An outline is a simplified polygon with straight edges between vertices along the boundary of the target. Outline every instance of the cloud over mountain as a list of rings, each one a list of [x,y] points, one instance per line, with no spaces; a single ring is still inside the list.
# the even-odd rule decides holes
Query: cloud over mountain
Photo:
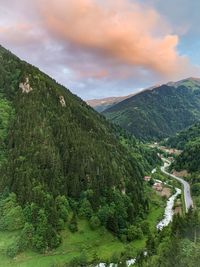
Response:
[[[109,58],[116,62],[135,66],[154,71],[164,75],[172,75],[184,71],[184,69],[192,68],[189,63],[187,58],[179,55],[176,49],[179,39],[177,35],[171,33],[172,31],[162,17],[153,9],[140,4],[136,1],[120,0],[112,0],[108,3],[104,1],[84,0],[67,1],[63,0],[52,1],[44,0],[39,3],[42,16],[44,20],[44,24],[54,36],[83,50],[87,51],[100,57]]]
[[[37,65],[36,58],[44,70],[50,71],[50,63],[54,62],[54,69],[57,65],[59,71],[55,71],[55,76],[65,83],[66,75],[69,80],[79,88],[87,86],[88,90],[99,83],[101,89],[104,82],[108,84],[115,80],[122,81],[146,79],[160,81],[165,81],[169,79],[179,79],[185,76],[191,76],[198,75],[199,69],[191,64],[188,58],[184,55],[180,55],[177,48],[179,42],[179,38],[178,34],[174,32],[173,28],[159,12],[153,7],[135,0],[60,0],[31,0],[28,2],[23,0],[15,1],[7,0],[2,2],[1,8],[4,12],[0,22],[0,38],[11,46],[23,47],[26,51],[29,49],[32,56],[33,63]],[[14,5],[15,13],[7,11]],[[63,77],[61,77],[60,70],[62,67]],[[44,62],[40,63],[42,54]]]

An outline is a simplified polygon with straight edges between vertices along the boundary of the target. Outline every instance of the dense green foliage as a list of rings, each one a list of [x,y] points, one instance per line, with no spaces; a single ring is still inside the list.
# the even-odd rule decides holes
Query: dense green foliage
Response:
[[[13,110],[10,103],[0,95],[0,152],[1,150],[0,157],[0,166],[3,164],[6,159],[6,143],[5,145],[8,129],[8,125],[10,120],[12,116]]]
[[[200,189],[200,124],[198,123],[196,124],[195,124],[189,128],[179,133],[163,142],[166,145],[171,147],[178,148],[183,150],[181,154],[175,158],[175,160],[172,165],[170,169],[175,169],[179,171],[182,170],[186,170],[190,173],[184,178],[187,179],[189,183],[190,181],[192,194],[195,198],[196,196],[199,203]]]
[[[172,229],[170,229],[163,235],[155,237],[149,244],[150,256],[142,260],[140,266],[145,267],[149,266],[162,267],[168,267],[172,266],[183,267],[194,267],[199,266],[200,254],[200,124],[198,123],[168,139],[164,143],[165,145],[184,150],[179,156],[175,157],[175,160],[172,165],[171,168],[179,171],[184,169],[188,171],[189,173],[184,179],[190,183],[191,187],[191,192],[194,204],[194,211],[190,210],[188,214],[184,217],[175,217],[172,225]]]
[[[191,125],[200,119],[200,102],[199,98],[200,92],[200,84],[194,83],[192,88],[191,86],[186,87],[187,83],[184,83],[177,88],[172,86],[163,85],[153,89],[144,91],[121,102],[103,112],[103,113],[108,119],[124,128],[135,135],[138,138],[144,140],[155,140],[167,137]]]
[[[148,199],[143,190],[143,174],[158,162],[156,155],[139,144],[135,139],[126,141],[126,135],[117,133],[115,128],[107,122],[105,118],[91,108],[68,90],[34,67],[22,61],[0,46],[0,136],[1,140],[0,155],[0,189],[3,194],[2,203],[7,202],[13,191],[17,195],[10,214],[3,215],[2,229],[9,229],[11,217],[16,216],[16,221],[12,227],[22,227],[22,234],[29,232],[29,237],[27,246],[41,252],[57,247],[61,241],[59,233],[68,222],[69,229],[73,232],[77,232],[77,217],[83,217],[90,221],[92,227],[94,228],[101,224],[119,237],[127,233],[127,229],[139,218],[143,218],[148,211]],[[10,256],[25,248],[23,236],[16,247],[9,251]],[[23,92],[20,83],[28,86],[29,92]],[[127,149],[127,142],[132,143],[131,148]],[[18,218],[23,218],[20,225]],[[73,217],[69,217],[73,211]]]
[[[184,149],[187,143],[192,142],[196,140],[200,137],[200,124],[198,123],[195,124],[188,128],[179,132],[174,136],[170,137],[162,143],[168,147],[170,147],[182,150]]]
[[[134,158],[136,158],[138,164],[140,164],[142,169],[144,169],[148,173],[153,169],[151,168],[161,164],[161,161],[157,154],[159,152],[157,149],[153,149],[143,143],[137,139],[131,134],[124,129],[116,125],[112,125],[112,127],[121,144],[129,151]]]
[[[182,170],[184,169],[191,173],[198,172],[200,171],[200,124],[198,123],[197,123],[187,129],[182,131],[178,133],[173,137],[171,137],[165,141],[164,142],[165,145],[183,150],[183,151],[176,159],[172,166],[172,168],[174,168],[178,170]]]
[[[149,230],[154,231],[157,223],[162,217],[166,202],[149,187],[146,187],[147,193],[150,200],[150,211],[147,215],[145,221],[138,221],[136,225],[140,232],[140,234],[142,229],[142,239],[135,239],[130,242],[126,240],[126,235],[123,235],[120,240],[102,226],[99,226],[99,220],[95,220],[95,228],[91,227],[91,222],[86,219],[76,216],[76,223],[77,231],[73,232],[67,226],[70,222],[73,214],[68,214],[68,221],[60,232],[62,238],[62,242],[59,247],[44,254],[40,254],[30,250],[34,233],[34,229],[30,223],[25,223],[23,231],[21,229],[14,231],[0,231],[0,266],[13,267],[13,266],[30,267],[40,266],[45,267],[53,266],[57,267],[72,266],[70,262],[79,262],[83,253],[87,261],[86,267],[92,262],[95,266],[100,262],[114,262],[125,261],[129,258],[134,258],[141,249],[145,247],[145,242],[149,234]],[[21,251],[25,249],[24,253],[18,253]],[[16,259],[11,260],[13,257]]]
[[[138,257],[138,264],[136,264],[136,267],[173,267],[194,267],[199,266],[200,254],[200,244],[199,240],[200,234],[200,222],[198,212],[194,212],[190,211],[184,219],[184,217],[176,216],[173,221],[172,228],[166,228],[160,233],[155,234],[150,236],[146,244],[148,254],[145,258],[142,253]]]
[[[24,216],[21,206],[18,205],[16,199],[16,195],[13,193],[6,198],[2,198],[0,202],[0,230],[5,230],[12,231],[17,230],[23,228],[25,219]]]
[[[178,170],[183,170],[183,169],[188,171],[191,173],[195,172],[200,171],[200,138],[197,138],[196,140],[188,142],[185,147],[182,153],[177,157],[175,163],[172,165]]]
[[[182,170],[186,170],[190,173],[184,178],[187,179],[189,183],[190,181],[192,194],[197,202],[197,203],[200,207],[200,197],[199,199],[200,193],[200,124],[198,123],[183,131],[182,131],[175,136],[170,138],[165,141],[164,140],[164,144],[172,147],[183,149],[182,153],[178,156],[175,159],[171,167],[173,170],[173,168],[179,171]]]

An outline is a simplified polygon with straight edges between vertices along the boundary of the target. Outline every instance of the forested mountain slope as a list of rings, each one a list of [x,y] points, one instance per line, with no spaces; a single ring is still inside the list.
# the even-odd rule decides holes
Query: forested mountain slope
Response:
[[[183,151],[176,159],[173,165],[173,167],[177,169],[177,170],[181,170],[185,169],[189,172],[191,173],[200,171],[200,123],[196,123],[187,129],[182,131],[174,136],[175,137],[171,137],[163,143],[165,144],[165,145],[183,150]]]
[[[188,170],[178,174],[180,175],[185,174],[184,180],[186,180],[190,185],[191,192],[194,205],[193,209],[190,209],[188,213],[183,216],[175,215],[173,220],[171,229],[165,229],[161,234],[157,234],[147,241],[147,247],[148,257],[142,259],[138,265],[136,264],[137,267],[141,266],[144,267],[150,266],[159,267],[169,267],[173,266],[182,267],[188,266],[189,267],[194,267],[199,266],[200,252],[200,175],[200,123],[196,123],[196,124],[168,139],[167,141],[163,142],[164,145],[184,150],[181,154],[175,158],[175,160],[171,166],[171,169],[179,171]]]
[[[138,138],[145,140],[155,140],[167,137],[191,125],[200,119],[200,83],[198,79],[190,78],[178,83],[174,83],[172,85],[163,85],[159,87],[144,91],[123,101],[104,111],[103,113],[108,119],[124,128],[135,135]]]
[[[188,142],[194,141],[200,137],[200,123],[197,123],[187,128],[186,129],[179,132],[174,136],[172,136],[166,140],[164,141],[164,145],[168,146],[169,147],[176,148],[182,150],[183,150]]]
[[[59,230],[63,228],[64,223],[68,220],[69,213],[73,215],[69,225],[72,231],[76,231],[76,217],[80,214],[85,217],[103,225],[118,236],[132,224],[148,210],[148,202],[143,190],[143,176],[146,168],[150,168],[153,159],[157,160],[155,155],[145,150],[135,141],[129,141],[133,144],[131,149],[127,149],[126,144],[122,145],[124,138],[116,135],[114,127],[109,124],[104,117],[92,109],[84,102],[58,83],[34,67],[21,60],[0,46],[0,188],[1,194],[0,199],[1,203],[0,208],[0,230],[22,229],[22,235],[17,250],[21,250],[21,244],[26,247],[32,247],[40,252],[57,246],[60,242]]]

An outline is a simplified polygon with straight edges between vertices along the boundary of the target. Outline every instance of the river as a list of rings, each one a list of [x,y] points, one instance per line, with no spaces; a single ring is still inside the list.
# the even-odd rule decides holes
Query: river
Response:
[[[162,229],[168,225],[172,221],[174,213],[173,209],[175,200],[176,200],[177,196],[181,194],[181,189],[177,188],[175,188],[176,192],[167,200],[167,204],[165,210],[163,218],[157,225],[156,228],[161,231]],[[106,266],[113,267],[117,267],[118,265],[119,264],[111,263],[108,265],[105,263],[99,263],[99,264],[94,267],[108,267]],[[126,263],[126,266],[129,267],[132,265],[134,265],[136,261],[136,258],[125,261],[127,262]]]
[[[156,228],[159,230],[161,230],[171,222],[173,218],[174,213],[173,209],[174,203],[177,197],[177,196],[181,194],[181,189],[177,188],[174,189],[176,189],[176,193],[170,197],[167,201],[167,205],[165,209],[164,218],[157,224]]]

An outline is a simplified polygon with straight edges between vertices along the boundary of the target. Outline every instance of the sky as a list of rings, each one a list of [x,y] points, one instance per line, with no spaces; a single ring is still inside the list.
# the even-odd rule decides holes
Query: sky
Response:
[[[183,79],[189,77],[200,77],[200,18],[199,14],[200,6],[200,0],[73,0],[0,0],[0,44],[28,62],[38,67],[64,85],[74,93],[86,100],[96,98],[126,95],[154,85]]]

